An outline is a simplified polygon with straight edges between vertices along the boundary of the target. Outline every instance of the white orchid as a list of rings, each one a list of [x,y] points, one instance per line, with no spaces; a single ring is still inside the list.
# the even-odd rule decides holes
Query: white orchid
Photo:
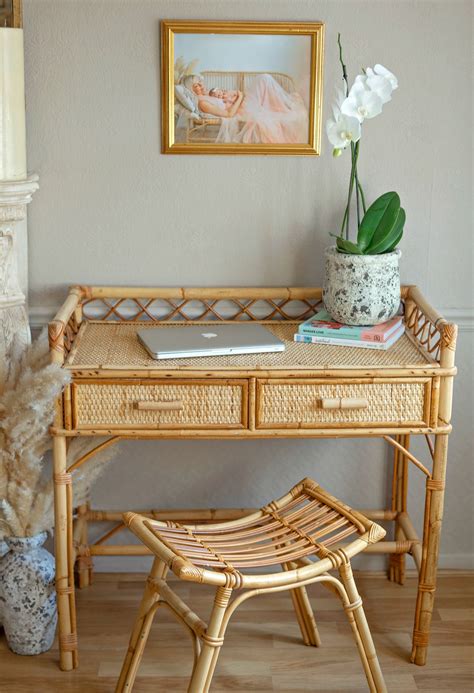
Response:
[[[364,83],[366,88],[379,96],[383,104],[388,103],[391,99],[393,90],[389,81],[384,77],[380,75],[376,75],[371,68],[367,68],[367,72]]]
[[[395,75],[382,65],[380,64],[376,64],[373,69],[374,73],[377,75],[384,77],[389,81],[391,85],[393,90],[398,89],[398,80]]]
[[[346,97],[343,90],[337,87],[335,90],[336,93],[335,100],[332,105],[332,110],[334,122],[338,120],[341,114],[341,107]]]
[[[360,123],[358,119],[341,113],[337,119],[329,119],[326,124],[326,130],[328,138],[335,150],[341,150],[347,148],[351,143],[355,143],[360,139],[361,133]]]
[[[360,139],[361,133],[360,124],[366,120],[375,117],[381,113],[383,105],[391,100],[392,91],[398,87],[398,81],[395,75],[381,64],[377,64],[372,68],[368,67],[363,74],[358,74],[346,97],[341,89],[336,89],[336,97],[332,107],[333,117],[326,122],[326,130],[328,138],[334,148],[333,155],[338,157],[351,143],[355,144]]]
[[[381,113],[383,102],[380,96],[376,92],[366,88],[361,82],[356,81],[352,87],[348,96],[341,105],[341,112],[346,115],[357,118],[360,123],[367,119],[373,118]]]

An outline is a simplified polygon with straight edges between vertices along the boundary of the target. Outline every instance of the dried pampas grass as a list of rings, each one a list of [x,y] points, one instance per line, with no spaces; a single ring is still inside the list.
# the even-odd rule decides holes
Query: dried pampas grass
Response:
[[[27,349],[23,358],[6,385],[3,393],[0,397],[0,539],[5,536],[32,536],[42,531],[51,529],[54,524],[53,499],[53,483],[47,476],[45,454],[51,447],[49,428],[53,420],[56,400],[70,379],[69,372],[55,364],[49,364],[49,351],[46,333],[44,331],[35,343]],[[74,505],[83,504],[87,499],[91,485],[114,455],[115,451],[104,449],[73,472]],[[68,467],[97,445],[97,441],[78,439],[71,441],[67,455]]]

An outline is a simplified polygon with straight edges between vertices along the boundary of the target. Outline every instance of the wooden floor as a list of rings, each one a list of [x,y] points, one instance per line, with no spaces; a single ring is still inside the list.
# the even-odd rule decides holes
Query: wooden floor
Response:
[[[366,691],[365,681],[344,613],[335,599],[318,585],[308,588],[320,627],[322,646],[318,649],[305,647],[301,642],[288,593],[260,597],[245,603],[232,620],[218,664],[211,692],[235,691],[292,693],[298,691],[336,691],[356,693]],[[381,576],[358,576],[358,582],[389,690],[394,693],[416,691],[474,691],[473,607],[474,581],[467,573],[440,576],[433,623],[429,661],[427,667],[416,667],[408,662],[416,582],[410,577],[404,587],[390,583]],[[7,648],[4,636],[0,629],[0,693],[113,693],[143,585],[143,575],[97,574],[92,587],[78,593],[78,615],[80,639],[80,669],[72,673],[58,672],[56,647],[42,656],[28,658],[13,655]],[[185,692],[191,661],[190,643],[186,634],[166,610],[157,616],[133,693]],[[178,584],[176,589],[206,619],[210,608],[209,593],[205,587]]]

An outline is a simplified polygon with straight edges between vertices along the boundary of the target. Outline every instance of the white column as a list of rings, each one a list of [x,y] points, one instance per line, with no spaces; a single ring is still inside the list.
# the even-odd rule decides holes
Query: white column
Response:
[[[6,381],[14,372],[23,351],[31,339],[25,303],[25,296],[21,290],[18,277],[17,247],[15,240],[15,225],[26,218],[26,205],[31,201],[33,193],[38,189],[38,175],[33,175],[23,180],[0,181],[0,393]]]
[[[0,32],[0,394],[3,390],[6,381],[14,375],[25,348],[30,342],[31,338],[25,304],[26,300],[20,285],[18,270],[19,238],[20,225],[26,217],[26,205],[31,201],[32,195],[38,187],[38,176],[27,176],[25,113],[24,60],[23,30],[19,28],[1,27]],[[25,252],[21,252],[23,286],[27,277],[27,257]]]

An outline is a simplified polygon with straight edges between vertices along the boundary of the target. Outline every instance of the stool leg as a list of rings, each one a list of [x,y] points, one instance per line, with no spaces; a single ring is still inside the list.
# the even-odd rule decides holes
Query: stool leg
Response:
[[[214,604],[209,624],[205,634],[201,636],[202,644],[202,648],[188,688],[188,693],[208,693],[217,662],[218,656],[224,640],[224,634],[221,629],[225,614],[232,592],[231,588],[219,587],[216,593]]]
[[[153,608],[159,597],[158,590],[147,581],[144,591],[137,618],[132,633],[127,651],[116,688],[114,693],[130,693],[132,690],[137,671],[142,657],[155,611]],[[168,570],[167,565],[156,557],[149,575],[150,578],[165,578]]]
[[[359,651],[366,675],[370,690],[375,693],[385,693],[387,691],[371,634],[362,605],[362,601],[359,594],[354,580],[351,566],[349,561],[339,565],[339,572],[341,579],[349,600],[349,604],[344,605]]]
[[[301,587],[290,590],[290,594],[303,639],[305,645],[319,647],[321,644],[321,640],[312,608],[305,587]],[[297,567],[294,563],[283,565],[284,570],[290,570]]]

